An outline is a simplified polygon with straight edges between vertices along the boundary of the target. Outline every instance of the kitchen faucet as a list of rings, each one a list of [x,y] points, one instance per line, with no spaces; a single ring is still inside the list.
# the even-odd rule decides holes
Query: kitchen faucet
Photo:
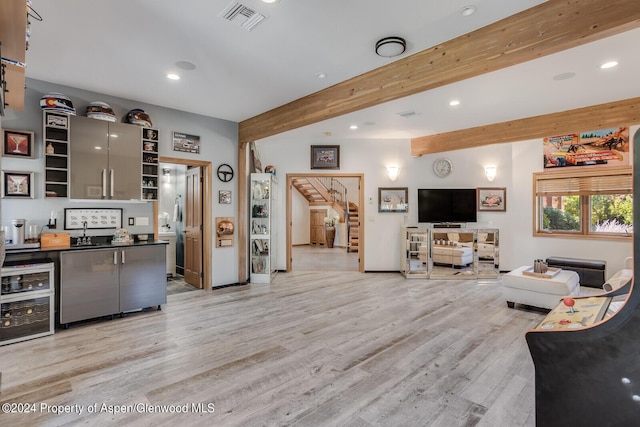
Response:
[[[90,236],[86,236],[87,226],[88,225],[87,221],[83,221],[82,223],[83,227],[83,233],[82,237],[78,238],[78,244],[81,245],[90,245],[92,244]]]

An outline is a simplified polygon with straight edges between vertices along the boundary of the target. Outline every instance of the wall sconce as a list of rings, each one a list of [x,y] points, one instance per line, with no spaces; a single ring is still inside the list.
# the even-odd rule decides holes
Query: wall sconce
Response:
[[[485,175],[487,179],[489,182],[493,182],[496,176],[497,170],[496,166],[485,166]]]
[[[170,180],[171,170],[170,168],[164,168],[162,169],[163,181],[165,183],[169,183]]]
[[[388,176],[391,181],[395,181],[397,179],[399,171],[399,167],[397,166],[387,166],[387,174]]]

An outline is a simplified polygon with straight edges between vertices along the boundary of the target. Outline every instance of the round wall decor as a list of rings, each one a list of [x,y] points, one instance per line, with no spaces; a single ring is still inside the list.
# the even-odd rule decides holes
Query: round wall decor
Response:
[[[435,174],[440,177],[445,177],[449,175],[452,171],[452,163],[449,159],[441,158],[434,161],[433,168]]]
[[[226,164],[221,164],[217,169],[217,175],[219,179],[223,182],[228,182],[233,178],[234,174],[233,168],[230,165]]]

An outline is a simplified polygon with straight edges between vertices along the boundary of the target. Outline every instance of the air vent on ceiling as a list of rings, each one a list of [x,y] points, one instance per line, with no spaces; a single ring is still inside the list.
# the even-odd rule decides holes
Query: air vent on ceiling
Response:
[[[265,16],[247,6],[233,0],[218,16],[231,22],[233,22],[250,31],[252,30],[266,18]]]
[[[418,114],[415,111],[411,110],[407,110],[409,111],[405,111],[396,113],[397,115],[401,117],[408,118]]]

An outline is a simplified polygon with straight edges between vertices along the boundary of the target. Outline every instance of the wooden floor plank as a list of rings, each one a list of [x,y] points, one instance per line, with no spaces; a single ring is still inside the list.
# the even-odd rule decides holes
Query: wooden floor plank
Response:
[[[432,426],[534,426],[534,370],[523,335],[545,316],[542,312],[508,309],[501,295],[500,281],[406,279],[398,273],[318,272],[279,273],[271,284],[230,287],[209,291],[199,290],[171,295],[161,311],[150,310],[115,319],[78,323],[51,336],[0,347],[2,382],[0,403],[45,403],[51,405],[77,405],[85,409],[83,413],[0,414],[0,425],[117,425],[296,426],[340,425],[367,426],[411,425]],[[161,413],[135,410],[136,406],[198,404],[214,404],[214,413]],[[109,413],[88,414],[88,406],[121,405],[134,409],[122,414]]]

